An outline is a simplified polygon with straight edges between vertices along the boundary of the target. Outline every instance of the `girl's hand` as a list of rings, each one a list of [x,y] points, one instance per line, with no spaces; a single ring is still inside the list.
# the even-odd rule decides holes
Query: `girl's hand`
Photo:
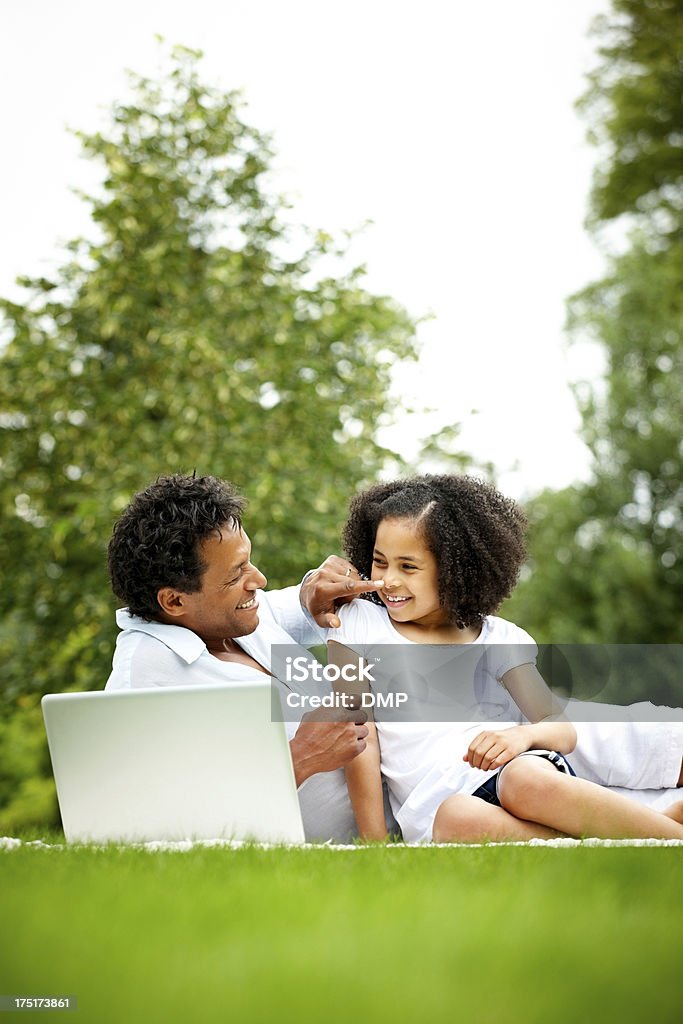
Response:
[[[516,726],[498,731],[484,731],[477,735],[472,741],[463,759],[473,767],[488,770],[500,768],[519,754],[531,749],[531,737],[527,726]]]

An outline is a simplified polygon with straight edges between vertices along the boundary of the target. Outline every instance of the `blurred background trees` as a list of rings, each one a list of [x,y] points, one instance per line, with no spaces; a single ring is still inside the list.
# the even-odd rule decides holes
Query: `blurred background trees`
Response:
[[[347,501],[360,482],[373,480],[390,455],[374,440],[377,427],[388,421],[390,366],[398,359],[415,357],[414,325],[399,304],[363,290],[361,268],[334,275],[337,248],[331,238],[289,226],[284,202],[269,193],[266,178],[272,154],[266,137],[242,121],[236,96],[209,89],[197,75],[197,54],[178,49],[164,81],[135,78],[132,101],[115,107],[109,132],[80,136],[85,154],[104,168],[103,189],[86,197],[99,238],[73,241],[68,262],[50,279],[25,280],[26,301],[1,305],[8,342],[0,358],[0,557],[8,579],[0,594],[0,656],[3,667],[0,768],[0,821],[14,822],[9,790],[22,807],[41,798],[14,785],[27,775],[26,760],[49,775],[44,749],[32,739],[43,732],[37,696],[51,690],[101,688],[109,674],[115,629],[105,553],[113,522],[133,494],[162,473],[194,471],[227,477],[250,498],[248,525],[257,559],[273,586],[295,583],[305,569],[336,548]],[[52,800],[50,782],[45,782],[45,800]]]
[[[103,558],[112,523],[134,492],[162,473],[199,471],[227,477],[244,490],[252,504],[248,520],[256,554],[274,587],[289,583],[337,542],[340,511],[360,479],[373,480],[387,455],[374,440],[375,426],[386,418],[390,363],[414,355],[412,322],[397,304],[363,291],[358,270],[337,278],[321,275],[317,266],[332,244],[321,234],[300,255],[280,204],[262,184],[271,155],[265,138],[240,120],[234,97],[212,92],[198,81],[194,55],[179,51],[167,81],[137,80],[134,102],[115,108],[111,133],[81,137],[85,152],[107,169],[102,195],[87,198],[101,238],[71,244],[73,259],[51,280],[25,281],[28,296],[24,304],[2,303],[12,338],[0,362],[0,482],[2,562],[11,569],[12,586],[0,595],[4,632],[5,694],[75,685],[80,688],[101,685],[110,652],[112,606]]]
[[[587,224],[609,251],[605,276],[569,299],[569,341],[592,340],[600,345],[605,358],[605,379],[577,384],[575,391],[583,422],[583,436],[594,457],[591,484],[542,494],[530,503],[532,572],[506,607],[506,613],[524,624],[540,641],[553,642],[669,643],[683,640],[683,433],[683,60],[683,6],[679,0],[612,0],[612,11],[595,23],[600,58],[581,103],[598,156]]]

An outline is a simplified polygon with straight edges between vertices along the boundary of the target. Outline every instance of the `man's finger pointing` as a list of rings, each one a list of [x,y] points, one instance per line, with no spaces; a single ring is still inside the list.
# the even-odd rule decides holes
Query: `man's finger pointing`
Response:
[[[348,579],[346,583],[346,588],[349,593],[358,594],[379,590],[384,587],[384,581],[382,580],[371,581],[367,580],[358,580]]]

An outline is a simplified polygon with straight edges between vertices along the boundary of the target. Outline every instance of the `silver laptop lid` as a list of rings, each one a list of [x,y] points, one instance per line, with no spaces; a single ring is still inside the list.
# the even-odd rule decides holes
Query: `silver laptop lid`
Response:
[[[169,688],[46,695],[42,705],[65,836],[68,841],[133,841],[197,839],[228,839],[294,843],[305,841],[284,723],[271,721],[271,686],[267,680],[223,686]]]

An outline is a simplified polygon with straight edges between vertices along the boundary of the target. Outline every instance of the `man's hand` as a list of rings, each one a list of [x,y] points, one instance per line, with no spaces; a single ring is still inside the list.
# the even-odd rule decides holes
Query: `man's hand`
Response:
[[[307,713],[303,716],[296,733],[290,743],[290,748],[297,787],[309,777],[319,772],[332,771],[347,764],[365,750],[368,730],[365,724],[367,713],[360,711],[346,711],[331,709],[321,709]]]
[[[331,555],[325,560],[320,567],[309,574],[302,584],[300,596],[301,602],[320,626],[332,628],[338,628],[341,624],[336,612],[338,606],[351,600],[362,593],[381,590],[384,584],[384,580],[370,581],[363,579],[352,564],[339,556]]]
[[[463,760],[469,762],[473,767],[488,770],[499,768],[506,764],[519,754],[531,749],[531,738],[529,728],[525,726],[516,726],[496,731],[483,731],[473,739]]]

